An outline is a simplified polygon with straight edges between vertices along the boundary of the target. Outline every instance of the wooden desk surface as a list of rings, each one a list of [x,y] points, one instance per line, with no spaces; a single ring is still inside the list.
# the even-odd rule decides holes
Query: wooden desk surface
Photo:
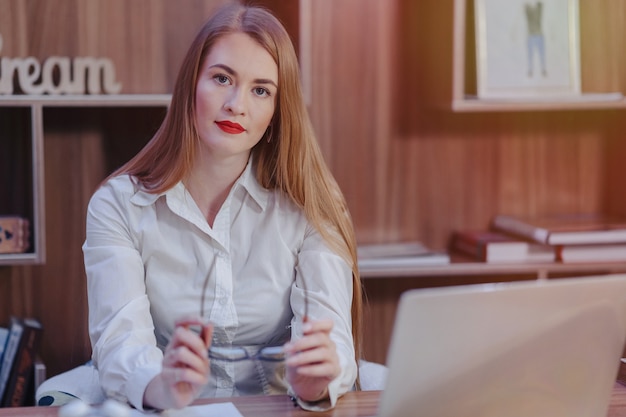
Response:
[[[380,395],[380,391],[368,391],[366,392],[354,392],[348,393],[340,399],[335,409],[327,412],[315,413],[308,412],[294,406],[289,397],[284,395],[270,396],[241,397],[216,400],[202,400],[201,403],[210,403],[232,401],[237,408],[244,417],[326,417],[335,416],[366,417],[375,417]],[[24,407],[22,408],[8,408],[0,409],[0,417],[58,417],[58,407]],[[607,417],[626,417],[626,385],[616,383]]]

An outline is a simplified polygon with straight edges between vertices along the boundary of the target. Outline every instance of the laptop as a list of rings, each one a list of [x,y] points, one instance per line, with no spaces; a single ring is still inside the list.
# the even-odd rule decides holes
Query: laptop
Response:
[[[401,294],[387,357],[388,374],[385,387],[381,395],[378,417],[449,417],[505,417],[520,416],[577,417],[606,416],[626,338],[626,274],[460,286],[410,290]]]

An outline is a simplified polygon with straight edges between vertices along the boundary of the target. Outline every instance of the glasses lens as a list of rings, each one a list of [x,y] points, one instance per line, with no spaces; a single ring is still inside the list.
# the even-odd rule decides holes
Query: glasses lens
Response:
[[[282,346],[278,346],[274,347],[266,347],[260,350],[258,354],[259,359],[270,361],[283,361],[285,358],[285,354]]]
[[[243,360],[248,357],[247,352],[243,348],[231,347],[227,347],[211,346],[209,349],[209,357],[216,360],[234,361]]]

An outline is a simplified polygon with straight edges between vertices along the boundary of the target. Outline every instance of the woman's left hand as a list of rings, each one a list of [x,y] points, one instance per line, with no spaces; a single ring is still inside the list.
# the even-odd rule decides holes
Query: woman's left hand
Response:
[[[196,317],[185,317],[176,321],[176,327],[171,339],[165,349],[162,364],[162,370],[148,384],[144,393],[144,405],[158,409],[181,408],[190,404],[197,396],[204,385],[208,382],[210,374],[208,351],[211,342],[213,326]],[[200,328],[199,334],[189,328],[194,325]]]
[[[287,373],[287,379],[295,394],[302,400],[312,402],[328,398],[328,384],[340,374],[341,370],[335,343],[331,340],[330,335],[333,325],[333,320],[326,320],[308,321],[303,324],[303,338],[290,342],[285,345]]]

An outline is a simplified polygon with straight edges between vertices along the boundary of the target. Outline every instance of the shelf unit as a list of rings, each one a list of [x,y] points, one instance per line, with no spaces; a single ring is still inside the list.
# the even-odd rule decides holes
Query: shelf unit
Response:
[[[489,276],[522,275],[542,279],[546,279],[552,276],[570,274],[574,275],[587,274],[594,274],[617,273],[626,272],[626,262],[600,263],[579,263],[573,264],[555,263],[499,263],[495,264],[461,259],[453,254],[451,264],[411,267],[364,268],[360,270],[361,277],[365,279],[396,278],[413,277],[417,280],[422,277],[431,277],[448,278],[474,276]]]
[[[454,0],[453,23],[453,72],[451,109],[456,112],[495,112],[518,111],[556,111],[626,109],[626,99],[620,93],[616,96],[615,92],[620,92],[620,84],[613,81],[616,77],[614,73],[609,74],[609,84],[593,71],[591,57],[607,62],[611,59],[615,59],[609,51],[604,50],[606,45],[613,46],[610,37],[616,35],[617,25],[621,25],[618,12],[611,15],[611,4],[599,4],[592,0],[579,0],[580,14],[582,95],[571,99],[551,101],[547,100],[511,100],[481,99],[476,96],[476,74],[475,41],[473,0]],[[601,29],[598,25],[598,16],[607,23]],[[609,65],[612,71],[619,71],[616,65]],[[596,48],[599,44],[603,48]]]
[[[398,52],[394,78],[398,81],[391,132],[393,175],[388,174],[391,183],[401,177],[407,186],[395,185],[395,192],[406,192],[404,197],[388,194],[403,229],[387,241],[419,240],[435,250],[446,250],[446,240],[454,230],[486,228],[492,216],[502,212],[523,215],[597,210],[626,215],[626,194],[619,180],[625,171],[619,155],[626,155],[626,143],[622,140],[623,112],[626,108],[626,60],[623,23],[626,11],[619,3],[580,0],[581,62],[582,96],[553,101],[546,98],[515,100],[477,99],[474,0],[425,0],[421,2],[398,0]],[[526,277],[547,278],[554,276],[620,272],[626,271],[626,263],[542,264],[487,264],[451,253],[451,264],[408,268],[363,269],[362,278],[382,281],[386,278],[412,278],[417,286],[435,276],[444,285],[469,277],[491,279]]]
[[[593,1],[587,0],[579,0],[580,11],[582,92],[580,96],[557,100],[547,98],[529,99],[481,99],[476,96],[476,42],[474,27],[474,0],[454,0],[453,7],[452,68],[452,98],[450,108],[455,113],[518,112],[621,111],[626,109],[626,99],[623,94],[623,83],[618,76],[624,63],[623,57],[615,56],[606,45],[615,47],[614,38],[618,35],[623,19],[623,8],[616,9],[616,4],[605,3],[600,5]],[[548,278],[552,275],[572,274],[617,273],[626,271],[626,262],[565,264],[561,263],[488,264],[483,262],[469,261],[459,256],[451,255],[453,263],[439,267],[425,267],[418,270],[397,269],[385,272],[391,276],[411,276],[510,275],[519,274],[534,275],[539,279]],[[371,276],[367,270],[364,276]],[[378,273],[373,276],[384,276]]]
[[[77,110],[104,108],[124,110],[130,108],[152,108],[167,109],[171,97],[167,94],[123,94],[117,95],[34,96],[22,95],[0,97],[0,118],[5,126],[2,130],[3,139],[0,144],[0,153],[4,147],[11,147],[0,160],[5,166],[4,168],[16,183],[3,182],[8,197],[0,206],[0,214],[24,216],[29,219],[31,228],[30,232],[31,246],[26,253],[16,253],[0,254],[0,265],[43,264],[46,260],[45,178],[44,149],[46,134],[47,116],[57,117],[60,109]],[[17,160],[13,157],[17,154]]]

